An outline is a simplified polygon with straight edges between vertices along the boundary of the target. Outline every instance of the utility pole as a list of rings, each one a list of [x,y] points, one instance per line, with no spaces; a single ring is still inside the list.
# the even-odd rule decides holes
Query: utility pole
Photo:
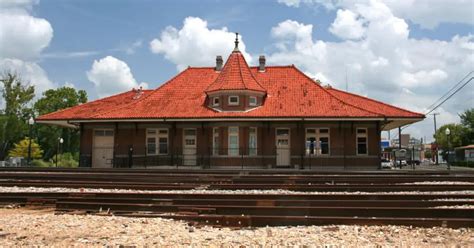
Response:
[[[399,154],[401,154],[401,152],[400,152],[402,147],[401,142],[401,126],[399,126],[398,129],[398,142],[399,140],[398,144]],[[401,158],[399,158],[400,170],[402,167]]]
[[[436,136],[434,135],[435,141],[435,164],[438,165],[439,165],[438,156],[438,145],[437,143]],[[436,115],[439,115],[439,113],[433,113],[430,115],[433,115],[434,121],[434,134],[435,134],[436,134],[437,128],[436,119]]]

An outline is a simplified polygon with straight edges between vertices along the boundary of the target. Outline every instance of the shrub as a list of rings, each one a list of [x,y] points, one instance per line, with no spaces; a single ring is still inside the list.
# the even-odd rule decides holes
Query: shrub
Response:
[[[79,163],[78,160],[75,159],[73,154],[69,153],[64,153],[62,154],[58,154],[57,159],[58,157],[58,161],[57,166],[60,167],[78,167]],[[53,166],[57,165],[56,164],[56,156],[57,155],[53,156],[52,161]]]
[[[50,167],[55,166],[51,163],[40,159],[35,159],[37,160],[32,160],[31,162],[32,166],[39,167]]]
[[[453,166],[465,167],[474,168],[474,161],[457,161],[452,163]]]

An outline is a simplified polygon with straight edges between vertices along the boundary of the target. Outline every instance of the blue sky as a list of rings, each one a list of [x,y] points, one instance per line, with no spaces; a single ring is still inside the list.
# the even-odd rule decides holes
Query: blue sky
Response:
[[[187,66],[213,66],[215,55],[223,55],[225,59],[232,48],[232,32],[240,32],[246,57],[252,65],[260,54],[266,55],[269,64],[295,64],[307,74],[335,87],[346,88],[346,74],[349,91],[421,112],[474,67],[473,4],[469,1],[450,1],[432,0],[404,1],[352,0],[330,1],[315,0],[215,1],[87,0],[78,1],[0,0],[0,67],[17,70],[37,87],[38,94],[47,89],[67,85],[86,90],[91,100],[142,85],[155,88]],[[459,121],[457,114],[474,105],[474,87],[470,85],[440,110],[439,124]],[[431,124],[428,119],[408,130],[418,137],[431,137],[427,129]]]
[[[314,35],[326,40],[337,40],[326,28],[335,16],[334,12],[291,8],[273,1],[170,1],[128,1],[122,0],[116,1],[106,0],[104,1],[44,1],[33,9],[36,15],[46,19],[51,23],[54,29],[54,38],[48,48],[44,50],[44,54],[50,54],[91,51],[98,51],[95,55],[73,58],[43,58],[40,64],[48,73],[51,80],[58,82],[72,82],[76,85],[92,86],[84,72],[90,68],[92,59],[98,59],[106,55],[111,55],[127,62],[135,77],[139,81],[149,82],[151,87],[157,86],[167,79],[176,74],[175,66],[161,56],[151,53],[148,46],[149,42],[156,37],[168,26],[180,27],[187,16],[194,16],[207,20],[209,28],[219,29],[225,26],[232,32],[240,32],[245,38],[248,52],[256,54],[263,53],[272,49],[270,35],[271,28],[277,23],[298,16],[298,20],[308,23],[314,22],[318,19],[316,31]],[[135,54],[127,54],[125,50],[137,41],[142,41],[143,45],[135,49]],[[272,12],[272,15],[261,15],[266,12]],[[91,98],[96,96],[91,92]]]

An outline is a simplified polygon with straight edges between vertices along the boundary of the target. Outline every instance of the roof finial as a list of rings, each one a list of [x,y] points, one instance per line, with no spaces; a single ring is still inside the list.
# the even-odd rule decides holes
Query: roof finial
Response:
[[[234,51],[239,51],[238,45],[239,43],[238,37],[239,33],[236,32],[235,34],[236,34],[235,42],[235,46]]]

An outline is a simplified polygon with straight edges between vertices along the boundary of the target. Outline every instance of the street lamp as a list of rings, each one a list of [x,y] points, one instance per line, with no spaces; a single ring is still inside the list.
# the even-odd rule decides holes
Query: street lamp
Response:
[[[450,155],[450,145],[451,147],[450,140],[450,136],[451,132],[449,128],[446,128],[445,133],[447,137],[448,143],[448,154],[447,158],[448,170],[450,170],[450,163],[449,159]]]
[[[60,150],[60,145],[62,145],[64,141],[63,138],[58,138],[57,152],[56,155],[56,168],[58,165],[58,154]]]
[[[31,150],[32,134],[32,128],[35,122],[34,118],[32,117],[30,117],[28,121],[29,131],[29,137],[28,152],[27,165],[30,166],[31,156]]]

